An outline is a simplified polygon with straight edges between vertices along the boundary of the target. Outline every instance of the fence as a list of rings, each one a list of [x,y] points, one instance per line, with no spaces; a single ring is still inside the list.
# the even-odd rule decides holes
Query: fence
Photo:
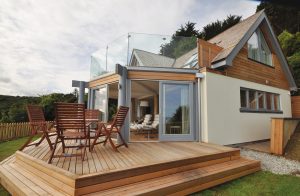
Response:
[[[292,96],[291,99],[292,115],[294,118],[299,118],[300,116],[300,96]]]
[[[271,153],[273,153],[279,155],[283,155],[285,151],[285,148],[287,144],[294,132],[298,125],[300,121],[300,119],[294,118],[272,118],[271,133],[271,141],[270,149]]]
[[[0,142],[8,140],[16,139],[17,138],[24,137],[30,135],[31,131],[30,123],[28,122],[22,122],[20,123],[0,123]],[[48,127],[53,122],[51,121],[47,122]]]

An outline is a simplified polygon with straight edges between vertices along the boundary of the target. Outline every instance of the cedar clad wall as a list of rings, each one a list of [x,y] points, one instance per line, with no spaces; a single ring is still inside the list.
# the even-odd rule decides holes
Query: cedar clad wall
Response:
[[[284,72],[283,71],[279,61],[277,57],[273,53],[273,63],[274,67],[271,67],[254,61],[250,59],[248,59],[248,55],[247,46],[246,44],[232,62],[234,63],[229,68],[225,69],[225,75],[236,78],[249,81],[258,83],[275,87],[283,89],[289,90],[289,84]]]

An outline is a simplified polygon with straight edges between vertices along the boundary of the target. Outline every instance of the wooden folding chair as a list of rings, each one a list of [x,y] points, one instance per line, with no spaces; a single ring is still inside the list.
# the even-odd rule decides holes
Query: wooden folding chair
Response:
[[[54,123],[52,124],[48,127],[44,115],[42,107],[37,105],[27,105],[26,110],[27,108],[27,113],[29,120],[29,121],[31,128],[31,133],[28,139],[24,145],[19,149],[21,151],[26,147],[34,145],[38,147],[45,138],[51,150],[53,149],[52,145],[54,144],[52,143],[51,142],[50,137],[56,135],[56,130],[52,128],[54,127]],[[40,141],[36,143],[31,143],[32,139],[35,135],[42,133]]]
[[[85,104],[69,103],[55,103],[55,108],[57,135],[51,155],[48,163],[51,163],[53,158],[64,157],[77,156],[81,156],[83,162],[85,157],[87,144],[88,136],[86,129],[85,110]],[[70,140],[76,140],[78,139],[80,140],[84,139],[86,143],[77,145],[66,145],[65,141]],[[81,148],[81,153],[65,154],[65,148]],[[62,154],[55,155],[55,151],[57,147],[59,140],[62,144]]]
[[[113,123],[106,123],[100,122],[98,125],[98,129],[96,133],[96,136],[91,147],[92,151],[96,144],[103,143],[104,143],[104,145],[109,141],[114,150],[117,151],[117,148],[124,145],[126,147],[128,147],[120,132],[124,124],[129,108],[130,107],[120,106],[112,122]],[[112,142],[111,134],[113,133],[117,133],[122,143],[115,145],[113,141]],[[97,142],[98,138],[102,136],[106,136],[105,140],[101,142]]]

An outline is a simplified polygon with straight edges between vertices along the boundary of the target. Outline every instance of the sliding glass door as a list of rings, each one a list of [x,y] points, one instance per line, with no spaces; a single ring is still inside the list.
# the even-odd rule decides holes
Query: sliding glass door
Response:
[[[193,100],[193,84],[188,82],[165,82],[161,81],[160,84],[160,140],[165,141],[191,141],[195,139],[194,129],[193,124]]]

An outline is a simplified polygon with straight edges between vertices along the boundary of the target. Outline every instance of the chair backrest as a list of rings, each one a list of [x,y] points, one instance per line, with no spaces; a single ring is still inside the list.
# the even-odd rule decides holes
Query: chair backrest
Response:
[[[58,129],[61,135],[63,131],[70,129],[79,130],[83,130],[85,133],[86,131],[85,110],[85,106],[84,104],[72,103],[55,103],[55,109],[56,121],[57,131]]]
[[[31,123],[40,122],[45,122],[45,119],[42,107],[37,105],[27,105],[26,110],[27,108],[27,113],[29,120]]]
[[[152,115],[150,114],[146,114],[144,118],[144,121],[142,122],[147,123],[151,122]]]
[[[159,122],[159,114],[156,114],[152,123],[152,127],[156,129],[158,128]]]
[[[91,122],[98,121],[100,116],[100,111],[98,110],[86,109],[85,112],[85,118],[87,122]]]
[[[123,126],[125,119],[129,110],[129,107],[121,106],[118,109],[117,114],[116,114],[114,119],[112,123],[112,126],[119,127],[119,128]]]

